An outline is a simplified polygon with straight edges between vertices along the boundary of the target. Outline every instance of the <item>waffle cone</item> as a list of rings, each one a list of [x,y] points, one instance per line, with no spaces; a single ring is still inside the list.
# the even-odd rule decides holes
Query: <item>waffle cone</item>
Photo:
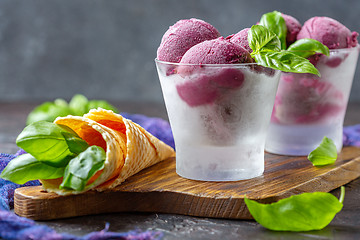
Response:
[[[99,146],[106,150],[106,157],[104,169],[96,174],[87,184],[83,192],[92,189],[102,191],[113,188],[120,184],[129,177],[144,169],[170,157],[175,155],[174,150],[169,146],[152,135],[139,125],[113,112],[99,108],[96,110],[92,110],[87,114],[82,117],[70,116],[57,118],[54,123],[65,125],[74,130],[79,136],[90,144]],[[81,193],[75,191],[58,189],[62,179],[57,179],[53,180],[41,180],[44,188],[49,191],[57,193],[61,195]]]
[[[170,157],[175,155],[174,150],[169,146],[148,132],[139,125],[125,118],[118,114],[113,113],[112,111],[102,109],[92,110],[83,117],[90,119],[110,128],[118,132],[126,138],[126,154],[123,166],[118,176],[111,181],[107,182],[101,186],[99,186],[97,190],[103,190],[115,187],[124,181],[129,177],[144,169]]]

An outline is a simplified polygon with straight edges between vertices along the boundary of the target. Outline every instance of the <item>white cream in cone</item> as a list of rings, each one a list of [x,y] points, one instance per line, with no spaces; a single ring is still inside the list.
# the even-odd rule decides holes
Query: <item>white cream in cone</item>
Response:
[[[74,130],[79,136],[90,144],[99,146],[106,150],[106,158],[104,168],[102,172],[98,172],[90,181],[92,182],[86,186],[83,192],[91,189],[95,189],[101,191],[115,187],[124,181],[129,177],[146,168],[170,157],[175,155],[174,150],[169,146],[152,135],[137,124],[111,111],[98,108],[100,109],[92,110],[87,114],[82,117],[74,116],[61,117],[56,119],[54,123],[65,125]],[[81,193],[76,191],[59,189],[62,179],[56,179],[54,180],[41,180],[44,188],[48,191],[63,195]]]

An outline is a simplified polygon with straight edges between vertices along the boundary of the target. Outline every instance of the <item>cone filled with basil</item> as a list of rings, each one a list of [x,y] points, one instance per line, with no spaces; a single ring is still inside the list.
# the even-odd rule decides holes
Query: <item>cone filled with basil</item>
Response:
[[[62,195],[77,194],[93,189],[99,191],[113,188],[124,182],[127,178],[148,167],[175,155],[174,149],[155,137],[137,124],[112,111],[99,108],[81,116],[73,116],[59,117],[52,123],[44,121],[40,121],[27,126],[17,138],[17,144],[27,152],[11,161],[2,173],[0,177],[21,184],[31,180],[39,179],[43,186],[44,190]]]

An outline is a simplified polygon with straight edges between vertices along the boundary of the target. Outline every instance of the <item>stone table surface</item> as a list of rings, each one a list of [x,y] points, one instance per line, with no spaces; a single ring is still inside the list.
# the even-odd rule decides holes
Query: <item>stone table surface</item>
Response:
[[[54,229],[59,232],[65,232],[80,236],[93,231],[99,231],[105,228],[105,224],[109,222],[109,231],[122,232],[138,229],[143,230],[151,230],[162,231],[164,234],[164,239],[257,239],[360,239],[360,177],[346,185],[346,194],[343,209],[325,229],[319,231],[301,232],[276,232],[267,230],[254,221],[247,220],[216,219],[158,213],[121,213],[105,214],[47,221],[40,221],[39,224],[44,224]],[[26,115],[39,103],[37,102],[0,102],[0,152],[14,154],[18,149],[15,143],[16,136],[20,133],[25,126]],[[165,107],[160,104],[120,102],[122,103],[114,103],[122,112],[139,113],[157,117],[167,118]],[[360,104],[353,103],[348,106],[348,110],[345,119],[345,125],[351,125],[360,123]],[[331,193],[339,197],[339,189],[335,189]]]

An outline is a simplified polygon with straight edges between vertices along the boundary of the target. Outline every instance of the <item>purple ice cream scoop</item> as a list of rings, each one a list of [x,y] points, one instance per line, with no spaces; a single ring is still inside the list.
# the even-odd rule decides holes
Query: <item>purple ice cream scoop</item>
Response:
[[[204,41],[214,39],[219,37],[220,35],[217,29],[210,24],[204,21],[199,19],[192,18],[190,19],[186,19],[180,20],[170,27],[163,36],[159,47],[157,51],[157,59],[162,61],[178,63],[181,59],[185,52],[195,45]]]
[[[246,28],[233,35],[228,36],[227,39],[228,39],[233,43],[239,45],[249,52],[250,54],[252,51],[252,50],[249,45],[248,40],[248,32],[250,29],[251,28]]]
[[[230,89],[235,89],[242,86],[244,79],[244,75],[240,69],[232,68],[230,64],[249,63],[253,62],[249,52],[240,46],[231,42],[227,39],[221,37],[216,39],[202,42],[194,46],[185,53],[180,63],[184,65],[179,65],[178,73],[185,78],[185,82],[176,86],[179,97],[191,107],[212,103],[218,99]],[[217,69],[212,68],[208,69],[204,64],[229,64],[229,68],[223,65]],[[194,65],[186,65],[188,64],[196,64]]]
[[[298,35],[297,34],[297,39],[309,38],[314,39],[319,41],[325,45],[330,49],[334,49],[349,48],[357,46],[358,42],[357,40],[358,32],[351,32],[349,29],[339,22],[331,18],[327,17],[313,17],[306,21],[303,26]]]
[[[254,62],[249,53],[249,52],[242,47],[220,36],[219,38],[211,40],[205,41],[194,46],[187,51],[181,59],[180,63],[189,64],[226,64],[247,63]]]
[[[287,34],[286,38],[287,46],[291,45],[292,43],[296,41],[298,33],[299,33],[302,27],[302,26],[299,21],[295,18],[289,15],[282,13],[282,17],[284,18],[287,29]]]

